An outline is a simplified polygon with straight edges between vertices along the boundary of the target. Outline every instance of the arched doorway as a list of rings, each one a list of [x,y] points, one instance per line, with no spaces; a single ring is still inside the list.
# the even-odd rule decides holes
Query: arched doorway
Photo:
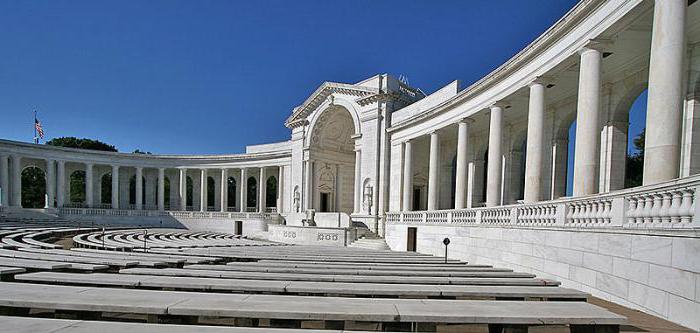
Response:
[[[112,177],[111,173],[106,173],[101,177],[100,184],[100,203],[103,205],[111,205],[112,187]],[[111,207],[116,209],[118,207]]]
[[[266,190],[265,207],[276,207],[277,205],[277,179],[275,176],[271,176],[267,179],[266,184]]]
[[[70,176],[70,190],[69,195],[71,203],[81,205],[85,203],[86,197],[86,175],[85,171],[81,170],[77,170],[72,172]]]
[[[186,178],[186,210],[192,210],[193,208],[193,197],[194,189],[192,177],[188,176]]]
[[[256,177],[249,177],[247,180],[247,197],[246,208],[248,208],[253,209],[257,208],[257,182],[255,178]]]
[[[227,211],[229,207],[230,208],[234,208],[236,207],[237,199],[237,185],[236,181],[234,177],[228,177],[227,182]]]
[[[22,170],[21,177],[21,203],[23,208],[44,208],[46,205],[45,197],[46,191],[46,176],[43,170],[38,167],[30,166]]]
[[[213,210],[216,204],[216,187],[214,179],[211,177],[207,177],[207,198],[206,196],[207,202],[207,203],[206,211]]]
[[[644,154],[645,129],[646,125],[647,97],[647,90],[645,89],[635,100],[632,104],[629,110],[627,136],[626,162],[625,169],[625,177],[624,188],[630,188],[642,185],[643,176]]]
[[[311,192],[304,195],[304,207],[315,209],[319,211],[353,213],[355,206],[355,194],[358,193],[354,187],[359,186],[355,178],[355,142],[354,135],[360,132],[356,129],[352,114],[347,108],[337,105],[331,105],[320,114],[314,121],[309,141],[309,161],[308,165],[311,169],[307,176],[312,178],[306,181],[311,184],[310,188]]]

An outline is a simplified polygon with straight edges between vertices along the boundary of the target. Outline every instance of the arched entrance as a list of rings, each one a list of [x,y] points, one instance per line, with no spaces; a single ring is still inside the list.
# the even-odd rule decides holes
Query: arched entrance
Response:
[[[311,192],[306,194],[304,206],[322,212],[336,212],[353,213],[356,193],[355,164],[355,145],[353,137],[357,132],[352,114],[344,107],[337,105],[331,105],[321,113],[313,123],[309,144],[309,160],[306,166],[311,169],[307,173],[307,188]]]
[[[277,179],[274,175],[267,178],[266,185],[266,190],[265,207],[277,207]]]
[[[237,206],[237,186],[236,179],[233,177],[228,177],[227,182],[227,211],[232,208],[236,208]]]
[[[46,189],[46,176],[43,170],[33,165],[22,170],[21,177],[21,203],[23,208],[44,208],[46,205],[45,199]]]

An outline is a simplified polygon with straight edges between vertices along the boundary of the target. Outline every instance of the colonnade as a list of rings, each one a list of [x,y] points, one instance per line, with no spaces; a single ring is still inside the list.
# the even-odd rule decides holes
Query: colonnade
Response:
[[[683,92],[686,1],[682,0],[655,1],[649,69],[647,114],[643,185],[649,185],[680,177],[680,159]],[[601,108],[602,66],[604,50],[610,45],[608,40],[591,40],[578,51],[579,72],[576,117],[575,150],[573,173],[573,196],[584,196],[598,193],[599,187],[601,132]],[[565,141],[554,137],[552,146],[546,146],[544,140],[547,76],[538,76],[526,85],[529,90],[528,99],[524,196],[523,203],[530,203],[543,200],[543,177],[551,177],[551,192],[561,194],[566,179],[559,177],[561,170],[551,170],[551,176],[543,173],[544,156],[551,151],[552,158],[558,166],[565,161]],[[493,103],[488,109],[489,115],[488,147],[485,206],[503,205],[504,153],[504,112],[510,98],[506,97]],[[454,208],[459,209],[472,207],[474,186],[477,179],[475,165],[468,163],[469,135],[475,114],[458,121],[455,176]],[[438,210],[440,158],[440,128],[428,132],[430,137],[427,194],[427,210]],[[413,209],[414,147],[415,137],[402,142],[403,156],[401,169],[392,172],[401,172],[401,209],[406,212]]]
[[[179,170],[179,189],[178,193],[179,209],[188,211],[187,202],[187,179],[188,171],[199,171],[200,178],[200,211],[209,211],[207,194],[208,176],[216,172],[220,173],[220,210],[224,212],[229,210],[228,201],[228,180],[232,170],[239,170],[240,176],[237,185],[241,200],[238,208],[241,213],[249,210],[247,206],[247,188],[248,170],[259,169],[257,206],[254,210],[261,213],[266,212],[266,185],[269,170],[277,170],[278,174],[274,175],[277,181],[277,198],[276,209],[281,211],[283,170],[282,166],[239,168],[198,168],[176,167],[170,168],[158,167],[129,166],[113,164],[109,164],[111,171],[111,195],[109,208],[118,209],[124,205],[120,205],[120,173],[127,169],[133,169],[135,185],[134,198],[134,205],[128,208],[136,210],[151,209],[166,210],[165,195],[166,169]],[[53,207],[67,207],[70,200],[66,184],[66,163],[82,164],[85,172],[85,201],[80,205],[86,208],[105,208],[104,205],[96,203],[94,198],[95,168],[100,163],[49,159],[45,159],[46,208]],[[25,157],[15,154],[0,154],[0,206],[22,206],[22,159],[26,158],[33,161],[38,159],[34,157]],[[144,202],[144,173],[146,169],[153,169],[157,170],[156,207],[145,207]]]

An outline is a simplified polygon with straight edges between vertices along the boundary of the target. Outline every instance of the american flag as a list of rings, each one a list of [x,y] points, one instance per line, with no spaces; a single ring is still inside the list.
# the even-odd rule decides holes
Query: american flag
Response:
[[[44,133],[43,128],[40,121],[35,116],[35,120],[34,125],[35,125],[35,129],[39,138],[44,139]]]

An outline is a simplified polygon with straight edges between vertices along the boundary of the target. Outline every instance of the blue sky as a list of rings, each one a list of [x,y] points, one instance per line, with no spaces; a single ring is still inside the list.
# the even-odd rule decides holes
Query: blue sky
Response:
[[[455,79],[470,83],[497,67],[544,31],[574,5],[574,0],[541,0],[536,8],[528,1],[222,1],[78,1],[1,1],[0,7],[0,138],[31,142],[32,130],[32,110],[36,107],[49,137],[70,136],[95,138],[115,145],[122,151],[145,150],[157,153],[240,153],[246,145],[289,139],[290,132],[282,125],[293,107],[299,104],[324,81],[355,82],[379,73],[405,74],[413,85],[430,92]]]

